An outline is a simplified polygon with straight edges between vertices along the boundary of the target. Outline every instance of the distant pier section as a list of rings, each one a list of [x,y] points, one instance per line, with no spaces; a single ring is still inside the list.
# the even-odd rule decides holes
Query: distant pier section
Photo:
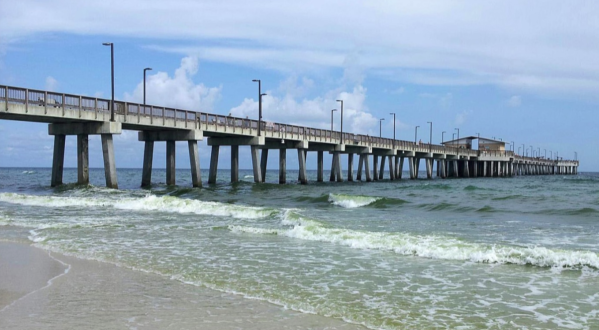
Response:
[[[505,142],[472,136],[444,142],[441,146],[328,130],[269,122],[149,105],[118,101],[114,101],[114,121],[111,121],[111,100],[0,85],[0,119],[48,123],[48,133],[54,136],[54,147],[51,186],[62,185],[66,135],[77,135],[77,152],[78,184],[89,184],[88,135],[101,135],[106,182],[107,187],[118,188],[113,141],[113,136],[125,130],[138,131],[138,139],[145,143],[141,186],[151,186],[154,142],[166,142],[166,184],[175,185],[175,142],[184,141],[188,143],[193,187],[202,187],[198,142],[206,138],[211,150],[208,184],[215,184],[220,147],[229,147],[231,154],[231,182],[239,181],[239,146],[250,146],[255,183],[264,182],[269,150],[279,150],[279,183],[286,183],[286,156],[288,148],[297,151],[299,166],[298,182],[307,185],[306,160],[311,153],[317,156],[317,182],[324,182],[324,151],[333,154],[329,181],[371,181],[384,180],[386,167],[389,180],[402,180],[404,164],[408,164],[410,179],[417,179],[422,161],[426,169],[426,177],[431,180],[435,174],[439,178],[503,177],[529,175],[578,174],[578,160],[550,159],[543,157],[526,157],[505,149]],[[344,175],[340,154],[347,154],[347,168]],[[358,158],[357,170],[353,170],[355,154]],[[477,139],[479,150],[473,150],[472,145]]]

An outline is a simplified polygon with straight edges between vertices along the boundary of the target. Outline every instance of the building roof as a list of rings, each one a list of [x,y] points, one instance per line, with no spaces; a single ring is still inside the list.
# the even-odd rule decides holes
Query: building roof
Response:
[[[453,140],[445,141],[442,143],[443,145],[450,144],[450,145],[455,144],[467,144],[472,142],[472,140],[478,139],[479,143],[486,144],[505,144],[506,142],[504,141],[486,138],[475,136],[465,136],[467,137],[462,137],[458,139]]]

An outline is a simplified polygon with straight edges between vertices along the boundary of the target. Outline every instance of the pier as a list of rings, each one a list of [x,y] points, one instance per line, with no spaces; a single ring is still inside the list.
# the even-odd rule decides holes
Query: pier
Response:
[[[306,160],[310,153],[317,153],[317,182],[324,181],[324,151],[333,154],[329,181],[376,181],[385,179],[385,171],[389,180],[400,180],[407,161],[410,179],[418,179],[420,166],[423,160],[428,180],[435,175],[440,178],[501,177],[532,175],[578,174],[578,160],[549,159],[542,157],[525,157],[505,148],[505,142],[476,137],[469,137],[445,142],[441,145],[428,144],[299,126],[149,105],[118,101],[114,101],[114,121],[111,121],[111,100],[0,85],[0,119],[48,123],[48,133],[54,136],[54,147],[51,186],[59,186],[62,182],[66,136],[77,136],[78,184],[89,184],[89,164],[88,135],[101,135],[106,183],[107,187],[118,188],[113,141],[113,136],[125,130],[138,131],[138,140],[144,142],[144,154],[141,186],[150,186],[155,142],[166,142],[166,183],[173,186],[176,182],[175,171],[175,143],[180,140],[188,143],[193,187],[202,187],[198,142],[206,138],[211,154],[208,183],[215,184],[220,147],[229,147],[231,154],[231,182],[239,181],[239,146],[250,146],[255,183],[264,182],[269,150],[279,150],[279,184],[287,183],[286,162],[287,149],[296,149],[298,156],[299,182],[307,185]],[[344,177],[340,154],[347,154],[347,170]],[[479,140],[479,150],[473,150],[471,146],[474,139]],[[358,155],[358,165],[354,175],[354,155]]]

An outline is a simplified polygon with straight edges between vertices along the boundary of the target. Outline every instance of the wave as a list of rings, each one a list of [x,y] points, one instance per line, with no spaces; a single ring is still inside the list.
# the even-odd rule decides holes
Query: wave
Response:
[[[68,197],[25,195],[13,193],[0,193],[0,201],[15,204],[55,208],[72,207],[112,207],[116,209],[139,211],[152,211],[186,213],[204,215],[225,216],[243,219],[255,219],[269,217],[278,214],[280,211],[270,208],[254,207],[228,204],[216,202],[212,202],[181,198],[173,196],[162,196],[148,195],[144,197],[136,198],[130,198],[121,197],[117,199],[98,197]]]
[[[35,174],[36,172],[32,170],[25,170],[24,172],[23,170],[21,174]]]
[[[391,205],[399,205],[404,204],[409,202],[401,199],[388,198],[372,196],[355,195],[335,194],[332,193],[327,196],[323,196],[315,200],[321,201],[324,197],[328,198],[326,200],[334,205],[346,208],[356,208],[366,206],[381,208]]]
[[[373,249],[391,251],[402,255],[445,260],[467,261],[479,263],[529,265],[541,267],[553,267],[579,269],[587,266],[599,270],[599,254],[589,251],[581,251],[550,249],[544,247],[532,246],[527,247],[521,246],[491,245],[487,244],[466,242],[455,238],[432,235],[419,235],[403,233],[371,232],[327,227],[317,220],[306,218],[293,211],[287,211],[282,224],[287,228],[273,229],[230,225],[228,230],[243,233],[277,235],[311,241],[327,242],[359,249]]]

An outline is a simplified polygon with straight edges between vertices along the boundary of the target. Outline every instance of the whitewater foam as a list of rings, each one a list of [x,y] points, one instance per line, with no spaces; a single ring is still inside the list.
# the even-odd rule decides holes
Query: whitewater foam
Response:
[[[346,208],[356,208],[364,206],[369,205],[382,198],[377,197],[365,196],[353,195],[335,194],[331,193],[328,200],[334,205]]]
[[[532,246],[525,247],[519,246],[489,245],[462,241],[456,238],[431,235],[418,235],[403,233],[374,232],[335,228],[328,228],[316,220],[308,219],[293,211],[285,213],[285,218],[281,224],[292,227],[279,229],[267,228],[258,228],[242,226],[228,226],[231,231],[258,234],[274,234],[304,240],[334,243],[358,249],[375,249],[392,251],[399,254],[435,259],[466,261],[480,263],[530,265],[541,267],[552,267],[580,269],[586,266],[595,269],[599,269],[599,254],[589,251],[581,251],[550,249],[544,247]]]
[[[166,212],[189,213],[203,215],[226,216],[243,219],[255,219],[267,217],[277,214],[277,210],[268,208],[254,207],[228,204],[216,202],[210,202],[180,198],[171,196],[162,196],[148,195],[144,197],[136,198],[115,198],[97,197],[93,198],[81,197],[67,197],[47,196],[27,195],[12,193],[0,193],[0,201],[15,204],[55,208],[72,207],[111,207],[118,209],[137,211],[153,211]]]

